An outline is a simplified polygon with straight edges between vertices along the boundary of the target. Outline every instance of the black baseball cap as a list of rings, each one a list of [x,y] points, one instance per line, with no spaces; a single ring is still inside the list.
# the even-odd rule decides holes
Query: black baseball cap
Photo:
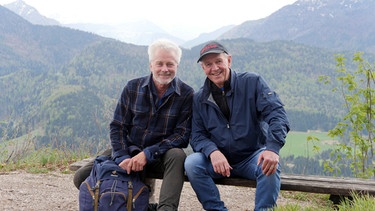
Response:
[[[216,41],[211,41],[207,43],[206,43],[204,47],[200,50],[200,56],[197,62],[197,63],[206,55],[212,53],[224,53],[228,54],[228,52],[226,48],[223,45]]]

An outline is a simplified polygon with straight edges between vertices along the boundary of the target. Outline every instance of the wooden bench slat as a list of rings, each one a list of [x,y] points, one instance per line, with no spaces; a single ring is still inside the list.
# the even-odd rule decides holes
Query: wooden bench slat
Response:
[[[315,193],[328,194],[342,196],[351,196],[352,191],[359,194],[366,193],[375,196],[375,180],[366,179],[350,178],[345,178],[327,177],[307,175],[289,175],[281,174],[281,190]],[[241,178],[225,178],[215,180],[215,183],[221,185],[225,185],[247,187],[256,188],[256,182],[254,181]],[[77,170],[88,162],[95,158],[88,158],[83,160],[76,162],[70,165],[69,168],[72,172]],[[187,176],[184,180],[188,181]]]
[[[375,180],[356,179],[352,178],[343,179],[345,178],[323,177],[312,176],[294,175],[281,175],[281,190],[289,190],[306,192],[319,193],[326,193],[334,195],[340,195],[347,196],[351,195],[352,190],[357,193],[368,193],[371,195],[375,195]]]
[[[82,160],[81,160],[73,163],[69,165],[69,170],[73,171],[77,171],[79,168],[83,166],[87,163],[93,160],[94,159],[96,158],[87,158]]]
[[[357,193],[368,193],[375,196],[375,181],[371,180],[348,179],[344,179],[340,178],[335,181],[335,178],[323,177],[312,176],[296,175],[285,175],[281,174],[281,190],[295,191],[317,193],[337,195],[347,196],[351,195],[352,190]],[[252,187],[256,187],[256,183],[257,182],[240,178],[224,178],[226,179],[214,180],[217,184],[237,186]]]
[[[333,177],[315,176],[311,175],[307,176],[303,175],[284,175],[283,178],[286,179],[292,179],[302,181],[307,180],[307,181],[326,182],[338,183],[342,182],[348,184],[360,184],[367,185],[369,182],[374,181],[375,183],[375,180],[367,180],[355,178],[347,178]]]

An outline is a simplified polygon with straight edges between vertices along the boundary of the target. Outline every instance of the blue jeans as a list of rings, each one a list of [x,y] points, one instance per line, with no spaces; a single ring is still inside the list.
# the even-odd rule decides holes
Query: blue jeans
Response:
[[[216,211],[228,210],[225,206],[224,202],[220,199],[220,193],[213,179],[223,178],[223,176],[214,172],[212,164],[208,158],[202,153],[193,153],[187,157],[184,164],[186,173],[191,184],[200,202],[205,210],[218,210]],[[280,166],[278,165],[276,173],[269,176],[262,174],[261,165],[257,166],[257,161],[260,154],[264,149],[260,149],[252,155],[238,164],[232,165],[231,177],[240,177],[252,180],[256,180],[257,184],[255,198],[255,210],[266,210],[276,206],[276,202],[280,189]]]

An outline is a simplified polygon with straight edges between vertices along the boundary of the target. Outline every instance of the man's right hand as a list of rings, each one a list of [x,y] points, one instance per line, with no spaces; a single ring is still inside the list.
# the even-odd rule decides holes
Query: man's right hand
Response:
[[[128,159],[124,159],[119,165],[122,169],[126,170],[126,171],[129,175],[131,172],[131,165],[129,169],[129,165],[131,164],[131,158],[126,158]]]
[[[226,158],[219,150],[214,150],[210,155],[211,162],[213,166],[215,172],[224,176],[224,177],[228,177],[230,176],[230,172],[232,169],[232,168],[229,164]]]

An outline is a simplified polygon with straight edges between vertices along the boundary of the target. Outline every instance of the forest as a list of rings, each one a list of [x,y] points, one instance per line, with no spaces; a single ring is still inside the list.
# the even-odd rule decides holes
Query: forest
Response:
[[[8,54],[9,59],[0,59],[0,90],[2,90],[0,98],[0,131],[2,135],[1,141],[18,140],[32,137],[37,146],[45,146],[58,147],[63,145],[73,149],[79,147],[89,147],[94,154],[109,145],[109,126],[117,100],[127,81],[133,78],[149,74],[148,63],[147,47],[133,45],[110,39],[92,39],[96,40],[84,46],[79,50],[73,50],[69,47],[55,48],[51,50],[40,48],[50,53],[50,58],[43,57],[45,53],[22,57],[18,56],[12,57]],[[246,39],[222,40],[233,57],[232,70],[239,72],[247,71],[259,73],[280,96],[286,108],[291,124],[291,131],[305,131],[312,130],[327,131],[333,128],[342,116],[345,111],[341,97],[331,91],[338,85],[333,81],[329,84],[324,84],[318,80],[321,74],[335,78],[335,55],[340,54],[346,55],[350,59],[354,52],[335,52],[330,50],[306,46],[285,41],[279,41],[264,43],[259,43]],[[200,67],[196,62],[200,45],[190,49],[183,49],[182,61],[179,66],[177,76],[197,90],[202,86],[205,77]],[[284,159],[297,161],[301,159],[301,163],[314,162],[313,166],[321,164],[311,159],[307,161],[302,159],[291,156]],[[348,69],[355,67],[348,62]],[[371,62],[372,55],[366,55]],[[311,167],[308,171],[314,171]]]

